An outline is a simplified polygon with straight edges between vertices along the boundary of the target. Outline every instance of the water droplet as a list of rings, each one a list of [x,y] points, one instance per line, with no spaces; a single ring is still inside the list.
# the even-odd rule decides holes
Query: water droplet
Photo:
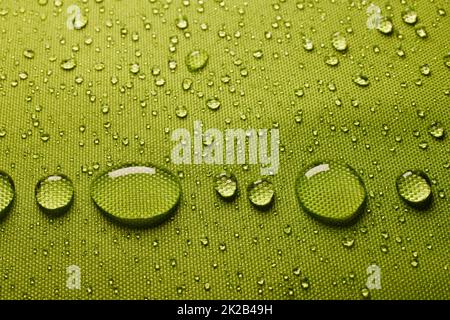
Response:
[[[361,296],[365,299],[369,299],[370,297],[370,293],[369,289],[365,288],[364,288],[362,289],[361,290]]]
[[[187,28],[188,26],[188,21],[186,16],[180,16],[180,17],[176,19],[176,26],[181,30],[183,30]]]
[[[358,75],[353,79],[354,83],[355,83],[360,86],[365,87],[369,85],[370,83],[368,77],[364,75],[360,74],[361,75]]]
[[[91,185],[90,193],[93,200],[102,211],[115,220],[124,224],[132,226],[152,226],[162,222],[169,218],[178,204],[181,194],[181,187],[175,176],[165,169],[149,165],[138,165],[130,164],[117,167],[101,175],[95,179]]]
[[[403,13],[402,18],[405,23],[412,25],[416,24],[418,19],[417,14],[415,11],[408,9],[410,10],[407,10]]]
[[[304,42],[303,46],[306,51],[312,51],[314,49],[314,45],[311,39],[305,39]]]
[[[35,191],[35,197],[37,202],[41,208],[50,212],[60,212],[64,211],[69,208],[72,202],[73,197],[74,193],[74,188],[71,180],[67,177],[63,175],[54,175],[43,178],[39,181],[36,186]]]
[[[140,68],[139,64],[135,63],[133,63],[130,67],[130,72],[134,74],[135,74],[139,73],[140,69]]]
[[[330,66],[337,66],[339,63],[339,61],[337,57],[333,55],[325,57],[325,63]]]
[[[422,75],[428,76],[432,73],[431,72],[430,68],[428,64],[425,64],[420,66],[420,70]]]
[[[416,33],[420,38],[424,39],[428,37],[428,35],[426,31],[425,27],[421,26],[416,29]]]
[[[209,57],[208,53],[206,51],[199,49],[201,50],[195,50],[190,52],[186,58],[185,62],[187,67],[190,72],[195,72],[200,70],[204,68],[206,65],[208,61]]]
[[[177,117],[181,118],[185,118],[187,116],[188,112],[187,108],[184,106],[177,106],[175,112]]]
[[[255,206],[259,208],[265,208],[269,207],[272,203],[274,198],[274,188],[272,183],[265,179],[261,179],[252,183],[248,188],[248,197],[251,203]]]
[[[353,221],[362,210],[364,206],[366,198],[366,191],[363,183],[357,172],[347,165],[332,161],[315,163],[302,172],[297,179],[296,189],[298,198],[301,205],[306,211],[314,217],[326,223],[337,224],[345,224]]]
[[[0,218],[4,216],[10,207],[12,203],[15,196],[15,189],[13,181],[9,175],[1,171],[0,172]]]
[[[309,283],[309,279],[307,277],[303,277],[301,280],[301,287],[304,291],[305,290],[309,289],[310,284]]]
[[[71,58],[70,59],[64,60],[63,60],[60,65],[62,69],[67,70],[71,70],[75,68],[76,67],[76,63],[75,59]]]
[[[345,37],[341,35],[342,34],[338,32],[333,35],[332,42],[333,47],[338,51],[345,51],[347,48],[348,47],[346,38]]]
[[[432,122],[430,126],[428,131],[430,135],[437,139],[441,139],[444,137],[445,133],[445,131],[443,127],[440,123],[436,122]]]
[[[221,105],[220,101],[219,100],[215,98],[212,98],[207,100],[207,105],[209,109],[213,110],[217,110]]]
[[[35,52],[33,50],[29,49],[25,49],[23,52],[24,57],[28,58],[29,59],[33,59],[35,55]]]
[[[393,25],[391,21],[387,19],[382,19],[379,23],[378,27],[377,25],[377,30],[382,33],[387,35],[388,34],[392,33],[393,29]]]
[[[190,89],[192,85],[193,82],[192,79],[188,78],[185,78],[182,83],[182,88],[186,91]]]
[[[222,198],[227,199],[232,199],[236,196],[237,190],[237,181],[235,176],[231,173],[222,173],[218,175],[215,178],[214,188],[216,191]]]
[[[420,171],[407,171],[399,176],[396,182],[397,190],[402,199],[412,206],[420,207],[428,205],[431,198],[432,191],[431,190],[430,180],[424,172]]]
[[[355,243],[355,239],[354,238],[350,236],[346,236],[342,241],[342,245],[347,248],[349,248],[353,247],[354,243]]]

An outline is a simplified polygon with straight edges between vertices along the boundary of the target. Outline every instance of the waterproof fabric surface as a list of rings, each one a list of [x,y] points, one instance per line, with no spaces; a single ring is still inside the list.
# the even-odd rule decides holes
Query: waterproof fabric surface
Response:
[[[16,194],[12,208],[0,222],[0,299],[10,299],[449,299],[449,274],[450,149],[448,136],[438,139],[428,133],[433,122],[439,122],[448,135],[450,128],[450,57],[450,1],[373,1],[375,6],[367,12],[371,1],[317,0],[253,1],[102,1],[48,0],[22,1],[0,0],[0,170],[9,174],[14,182]],[[261,178],[260,165],[184,165],[171,162],[173,130],[185,127],[192,134],[195,120],[200,120],[205,128],[280,129],[280,165],[276,175],[265,177],[273,183],[276,199],[269,210],[260,210],[249,203],[247,185]],[[89,188],[94,178],[112,166],[126,163],[148,163],[169,169],[180,181],[182,192],[180,203],[170,220],[153,228],[131,228],[112,221],[93,204]],[[368,193],[365,210],[352,225],[328,226],[304,212],[297,199],[295,187],[297,175],[314,162],[325,160],[340,161],[357,170]],[[72,179],[75,193],[71,209],[60,216],[52,216],[38,208],[34,193],[38,179],[57,172]],[[396,192],[396,177],[411,169],[424,171],[430,178],[433,197],[430,207],[420,210],[405,203]],[[214,176],[226,168],[236,176],[239,195],[231,201],[223,201],[214,190]],[[192,50],[204,50],[210,58],[203,69],[191,73],[184,62]],[[372,265],[379,266],[381,288],[367,288],[367,268]],[[392,20],[393,32],[385,35],[367,21],[376,14],[383,25]],[[333,35],[338,32],[346,39],[348,50],[339,53],[333,46]],[[404,22],[402,16],[408,7],[417,12],[418,20],[415,26]],[[208,99],[221,101],[218,110],[208,108]],[[74,269],[79,270],[80,282],[70,282]],[[325,63],[330,55],[339,59],[335,66]],[[187,117],[181,117],[180,106],[187,108]],[[80,8],[81,21],[73,8],[73,4]]]

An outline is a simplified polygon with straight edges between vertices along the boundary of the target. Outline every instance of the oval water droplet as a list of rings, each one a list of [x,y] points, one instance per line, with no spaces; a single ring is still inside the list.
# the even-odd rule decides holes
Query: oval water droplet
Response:
[[[12,203],[14,199],[15,195],[15,189],[13,181],[11,177],[7,174],[1,171],[0,172],[0,218],[1,218],[6,214]]]
[[[219,195],[223,198],[229,200],[229,199],[233,199],[236,195],[237,191],[237,181],[235,176],[231,173],[222,173],[218,175],[215,178],[214,188]]]
[[[300,203],[305,210],[314,217],[326,223],[337,224],[346,224],[352,222],[359,214],[362,210],[366,201],[366,191],[363,183],[357,172],[348,165],[332,161],[317,162],[305,169],[307,170],[302,171],[297,179],[296,188],[297,195]]]
[[[181,187],[175,176],[167,170],[151,165],[143,165],[130,164],[117,167],[101,175],[95,179],[91,185],[90,193],[93,200],[102,211],[113,219],[126,225],[135,226],[153,226],[167,220],[171,215],[178,204],[181,196]]]
[[[398,193],[403,200],[409,204],[416,207],[423,207],[428,205],[431,199],[432,192],[429,178],[424,172],[420,171],[409,170],[404,173],[397,178],[396,184]]]
[[[62,69],[67,70],[71,70],[75,68],[76,67],[76,63],[75,59],[71,58],[70,59],[64,60],[63,60],[60,65]]]
[[[255,206],[262,209],[267,208],[272,204],[274,197],[275,192],[274,189],[273,184],[269,181],[265,179],[261,179],[252,183],[248,188],[248,197],[251,203]]]
[[[200,70],[204,68],[209,60],[209,56],[207,52],[201,49],[197,50],[195,50],[190,52],[186,58],[185,63],[187,67],[190,72],[195,72]]]
[[[74,188],[71,180],[67,176],[63,175],[52,175],[44,178],[39,181],[36,186],[35,191],[35,197],[37,202],[40,207],[49,212],[56,213],[60,213],[67,210],[72,203],[73,198],[74,194]]]
[[[207,100],[207,105],[209,109],[214,110],[218,110],[221,105],[220,101],[219,100],[215,98],[212,98]]]

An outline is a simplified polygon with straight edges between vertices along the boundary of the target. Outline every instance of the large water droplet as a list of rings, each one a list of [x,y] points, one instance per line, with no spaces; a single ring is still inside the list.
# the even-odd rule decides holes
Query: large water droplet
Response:
[[[421,207],[428,205],[431,198],[432,193],[431,189],[430,180],[424,172],[420,171],[413,171],[409,170],[411,171],[407,171],[398,177],[396,182],[397,190],[402,199],[412,206]]]
[[[215,180],[214,187],[217,192],[222,198],[226,199],[230,199],[234,198],[237,192],[237,182],[236,178],[233,174],[229,173],[221,173],[215,177]]]
[[[251,203],[255,206],[259,208],[265,208],[269,207],[272,203],[274,196],[275,191],[272,183],[265,179],[261,179],[252,183],[248,188],[248,197]]]
[[[195,50],[190,52],[186,58],[185,62],[187,67],[190,72],[195,72],[200,70],[204,68],[206,65],[208,61],[209,57],[208,53],[206,51],[199,49],[201,50]]]
[[[72,203],[74,192],[74,188],[71,180],[67,177],[63,175],[51,175],[40,180],[37,184],[35,190],[35,197],[37,202],[41,208],[48,211],[53,213],[58,212],[62,212],[68,209]]]
[[[12,203],[15,196],[15,189],[14,184],[10,176],[4,172],[0,171],[0,218],[4,216]]]
[[[308,213],[320,220],[327,223],[338,224],[345,224],[353,221],[362,210],[366,200],[366,191],[363,183],[357,172],[347,165],[331,161],[327,161],[313,164],[305,170],[301,172],[297,180],[296,189],[298,198],[301,205]]]
[[[121,223],[132,226],[152,226],[162,222],[169,218],[179,202],[181,194],[181,187],[178,181],[174,175],[165,169],[150,165],[138,165],[130,164],[117,167],[112,170],[101,175],[94,180],[91,186],[90,194],[95,203],[102,209],[104,213]]]

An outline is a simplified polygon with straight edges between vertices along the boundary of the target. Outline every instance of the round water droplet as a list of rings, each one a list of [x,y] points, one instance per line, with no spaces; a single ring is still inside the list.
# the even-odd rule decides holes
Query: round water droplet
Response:
[[[183,30],[187,28],[188,26],[188,21],[186,17],[187,16],[180,16],[180,17],[176,19],[176,26],[181,30]]]
[[[347,165],[332,161],[315,163],[302,171],[297,179],[296,190],[299,201],[302,207],[310,214],[314,217],[326,223],[337,224],[345,224],[353,221],[362,210],[366,200],[366,191],[363,183],[357,172]]]
[[[0,218],[2,218],[6,213],[10,207],[12,203],[15,196],[15,189],[13,181],[9,175],[1,171],[0,172]]]
[[[217,110],[220,106],[221,104],[219,100],[215,98],[212,98],[207,100],[207,105],[209,109],[213,110]]]
[[[124,224],[132,226],[153,226],[167,220],[178,204],[181,196],[181,187],[178,181],[174,175],[165,169],[150,165],[138,165],[130,164],[117,167],[101,175],[95,179],[91,185],[90,192],[92,199],[103,212],[115,220]]]
[[[274,198],[274,188],[272,183],[265,179],[261,179],[252,183],[248,188],[248,197],[251,203],[255,206],[259,208],[265,208],[269,207],[272,203]]]
[[[76,67],[76,63],[75,59],[71,58],[70,59],[64,60],[63,60],[60,65],[62,69],[67,70],[71,70],[75,68]]]
[[[431,189],[430,180],[424,172],[420,171],[407,171],[398,177],[396,182],[397,190],[402,199],[412,206],[421,207],[428,205],[431,198],[432,193]]]
[[[233,199],[235,196],[237,192],[237,182],[236,178],[233,174],[229,173],[222,173],[218,175],[215,178],[214,188],[219,195],[223,198],[226,199]]]
[[[63,175],[53,175],[44,178],[39,181],[36,186],[35,191],[35,197],[38,204],[41,208],[50,212],[59,212],[64,211],[69,208],[72,202],[74,193],[74,188],[71,180],[67,177]]]
[[[186,58],[185,63],[187,67],[190,72],[195,72],[200,70],[204,68],[206,65],[208,61],[209,57],[208,53],[206,51],[199,49],[201,50],[195,50],[190,52]]]
[[[177,106],[175,112],[177,117],[181,118],[185,118],[187,116],[188,112],[187,108],[184,106]]]
[[[393,25],[391,21],[387,19],[382,19],[379,23],[378,27],[377,25],[377,30],[380,32],[384,34],[388,34],[392,33],[393,29]]]
[[[338,51],[345,51],[347,48],[347,42],[345,37],[343,36],[338,32],[333,35],[332,42],[333,47]]]
[[[425,64],[420,66],[420,70],[422,74],[422,75],[429,76],[431,74],[431,70],[428,64]]]

